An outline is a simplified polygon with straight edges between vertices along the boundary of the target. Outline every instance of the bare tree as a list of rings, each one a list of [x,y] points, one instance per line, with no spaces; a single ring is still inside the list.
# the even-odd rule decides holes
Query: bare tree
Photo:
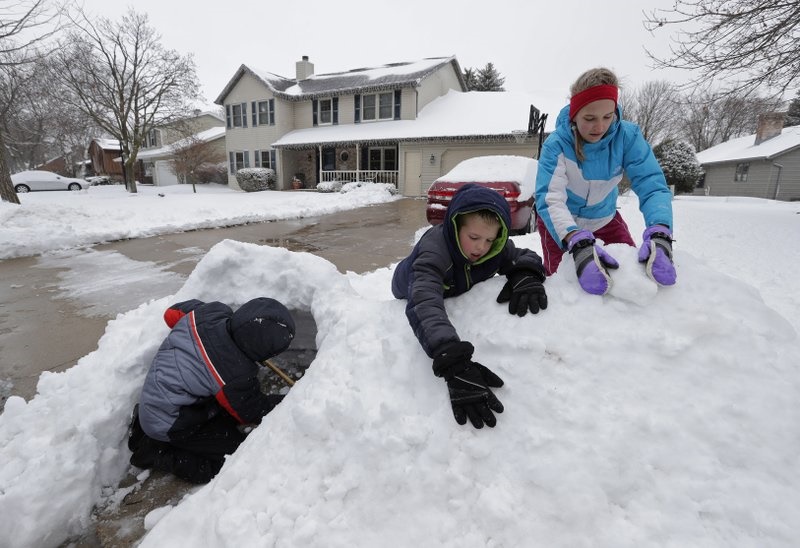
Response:
[[[16,98],[23,87],[24,80],[28,77],[24,69],[32,61],[42,56],[44,47],[57,30],[62,8],[48,0],[0,0],[0,85],[3,89],[0,106],[0,122],[4,122],[6,117],[13,107],[11,100]],[[11,181],[5,141],[5,123],[0,123],[0,199],[7,202],[19,204],[19,200],[15,192]]]
[[[679,97],[674,85],[666,81],[647,81],[633,93],[623,92],[624,117],[639,126],[645,139],[653,145],[673,138],[677,132],[675,127],[676,117],[680,107]]]
[[[4,105],[0,117],[0,129],[3,133],[7,155],[6,160],[12,172],[23,169],[32,169],[50,159],[62,157],[66,160],[66,171],[62,173],[72,176],[82,175],[77,168],[85,155],[86,144],[97,132],[90,120],[62,100],[63,92],[60,82],[49,77],[48,60],[46,55],[27,64],[6,67],[4,77],[0,77],[0,105]]]
[[[793,0],[676,0],[671,10],[658,9],[646,15],[645,26],[651,31],[674,25],[681,28],[666,58],[661,59],[648,52],[659,67],[699,70],[700,76],[692,80],[692,84],[710,84],[726,79],[734,83],[727,90],[745,94],[768,88],[780,95],[800,81],[800,2]]]
[[[115,22],[102,18],[94,22],[82,11],[74,21],[77,30],[70,33],[57,54],[57,68],[55,74],[66,82],[69,91],[63,99],[78,108],[104,131],[122,144],[125,178],[130,192],[137,192],[134,174],[138,153],[149,130],[184,115],[191,110],[190,103],[198,98],[199,88],[194,61],[191,55],[184,56],[175,51],[164,48],[157,33],[149,24],[147,16],[130,9],[120,21]]]
[[[695,147],[698,152],[736,137],[755,133],[759,114],[776,110],[780,104],[779,100],[718,93],[700,92],[684,100],[681,118],[684,138]]]
[[[173,156],[171,168],[182,183],[191,183],[196,193],[195,182],[209,182],[202,179],[204,174],[209,172],[208,166],[225,162],[225,153],[215,143],[199,139],[196,135],[191,135],[171,145]]]

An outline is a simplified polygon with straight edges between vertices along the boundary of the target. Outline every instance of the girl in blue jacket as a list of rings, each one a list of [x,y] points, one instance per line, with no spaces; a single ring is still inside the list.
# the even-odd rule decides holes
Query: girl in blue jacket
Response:
[[[545,141],[539,160],[535,194],[538,217],[537,225],[542,242],[544,265],[548,276],[556,271],[565,251],[572,254],[580,285],[587,293],[603,295],[612,287],[608,269],[617,269],[620,264],[597,242],[635,245],[627,225],[617,210],[618,186],[624,174],[628,176],[632,189],[638,197],[646,228],[638,260],[645,264],[646,274],[660,285],[673,285],[677,279],[672,259],[672,196],[662,171],[649,145],[636,124],[621,119],[621,108],[618,104],[618,79],[609,69],[597,68],[584,72],[572,86],[570,104],[562,109],[557,119],[556,129]]]

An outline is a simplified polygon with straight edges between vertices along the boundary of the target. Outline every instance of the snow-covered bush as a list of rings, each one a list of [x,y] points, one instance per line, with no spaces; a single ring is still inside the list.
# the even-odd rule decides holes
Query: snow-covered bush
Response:
[[[658,145],[652,149],[663,171],[668,184],[675,186],[676,193],[692,193],[703,172],[697,160],[694,147],[687,142],[669,140]]]
[[[385,183],[377,183],[361,181],[356,182],[348,182],[342,185],[340,192],[345,193],[349,192],[361,187],[367,187],[371,189],[383,189],[393,195],[397,194],[397,188],[393,184]]]
[[[329,192],[327,193],[339,192],[342,188],[342,182],[338,181],[328,181],[319,183],[316,187],[317,191],[322,192]]]
[[[210,183],[227,184],[227,166],[226,162],[216,163],[207,162],[202,164],[193,171],[198,183]]]
[[[276,178],[274,169],[269,168],[243,168],[236,171],[236,179],[239,187],[246,192],[253,192],[267,190],[274,190]]]

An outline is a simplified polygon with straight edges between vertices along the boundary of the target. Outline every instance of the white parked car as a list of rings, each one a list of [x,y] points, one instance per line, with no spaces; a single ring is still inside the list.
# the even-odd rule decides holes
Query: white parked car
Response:
[[[26,193],[32,191],[40,191],[63,190],[78,191],[90,186],[88,182],[82,179],[66,177],[48,171],[30,170],[10,175],[14,189],[18,193]]]

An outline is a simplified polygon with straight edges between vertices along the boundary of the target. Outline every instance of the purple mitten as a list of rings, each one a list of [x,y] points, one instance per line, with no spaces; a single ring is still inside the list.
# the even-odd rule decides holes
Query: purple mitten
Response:
[[[571,237],[568,244],[568,250],[573,256],[579,283],[586,292],[597,295],[602,295],[608,292],[611,286],[611,280],[607,268],[616,269],[620,264],[600,246],[595,244],[595,239],[592,233],[586,230],[580,230]]]
[[[658,284],[664,286],[675,285],[677,276],[672,259],[672,235],[670,229],[663,225],[653,225],[645,230],[643,234],[643,243],[639,250],[638,256],[639,262],[644,262],[647,275]]]

